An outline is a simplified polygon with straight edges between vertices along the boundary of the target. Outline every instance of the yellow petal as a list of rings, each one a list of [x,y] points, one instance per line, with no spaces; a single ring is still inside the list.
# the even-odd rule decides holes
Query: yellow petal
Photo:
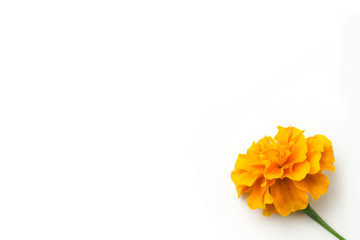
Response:
[[[260,139],[257,143],[253,142],[252,146],[247,150],[247,154],[258,155],[264,150],[271,147],[276,144],[276,143],[272,137],[265,136],[264,138]]]
[[[270,188],[271,194],[273,198],[273,203],[277,210],[282,216],[286,216],[293,212],[307,208],[308,202],[308,193],[298,189],[294,184],[292,180],[286,178],[281,180],[277,179],[274,184]]]
[[[231,178],[235,185],[237,186],[239,185],[252,186],[256,180],[261,176],[259,175],[253,174],[243,170],[236,169],[234,170],[233,170],[231,174]]]
[[[248,149],[246,154],[252,155],[256,155],[260,153],[259,152],[261,151],[261,149],[258,144],[257,144],[254,142],[253,142],[251,147]]]
[[[268,149],[266,148],[272,147],[272,145],[276,142],[271,138],[273,137],[264,136],[266,137],[264,137],[257,142],[258,149],[261,150]]]
[[[316,173],[318,174],[313,174],[309,175],[304,179],[300,181],[294,183],[297,188],[311,194],[314,201],[315,201],[322,195],[326,193],[329,185],[329,181],[327,177],[327,176],[322,173]]]

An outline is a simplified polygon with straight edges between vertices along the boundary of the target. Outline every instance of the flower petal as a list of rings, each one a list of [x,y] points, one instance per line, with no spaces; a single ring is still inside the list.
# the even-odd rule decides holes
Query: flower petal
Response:
[[[263,200],[264,204],[272,204],[273,202],[273,198],[270,193],[269,189],[270,189],[269,187],[275,183],[275,180],[271,180],[273,181],[267,181],[265,188],[264,194],[263,196]]]
[[[264,204],[262,198],[263,193],[263,189],[261,188],[260,184],[254,186],[253,190],[247,200],[247,203],[249,207],[253,210],[258,208],[262,208],[262,207]]]
[[[270,179],[279,178],[283,175],[284,171],[283,168],[278,166],[276,162],[269,162],[265,165],[264,176],[265,178]]]
[[[307,146],[306,139],[304,135],[301,135],[298,140],[293,146],[291,153],[285,165],[283,166],[286,168],[291,168],[293,164],[306,160]]]
[[[286,178],[281,180],[277,179],[274,184],[270,188],[271,194],[273,198],[273,203],[277,210],[282,216],[286,216],[293,212],[307,208],[308,202],[308,193],[298,189],[294,184],[292,180]]]
[[[297,142],[300,137],[303,136],[304,131],[302,130],[300,130],[294,127],[290,127],[290,131],[289,142],[293,141],[296,142]]]
[[[238,185],[236,188],[236,189],[238,193],[238,197],[239,197],[244,193],[248,192],[252,190],[252,187],[242,185]]]
[[[237,186],[239,185],[252,186],[256,180],[261,176],[259,175],[250,173],[244,170],[236,169],[234,170],[233,170],[231,174],[231,178],[235,185]]]
[[[275,136],[274,138],[277,142],[278,143],[284,145],[288,144],[288,142],[290,134],[290,127],[286,128],[280,126],[276,127],[278,128],[278,132]]]
[[[309,137],[307,140],[307,161],[309,161],[311,168],[309,172],[309,174],[314,174],[320,171],[320,166],[321,152],[323,152],[324,151],[323,144],[321,140],[313,137]]]
[[[251,193],[247,200],[247,203],[250,208],[254,210],[254,209],[261,208],[265,208],[265,204],[269,204],[273,202],[273,199],[269,191],[269,187],[276,181],[272,180],[268,180],[264,178],[263,179],[259,179],[254,185],[253,191]]]
[[[292,180],[297,181],[304,179],[309,172],[311,167],[308,161],[302,161],[304,162],[296,163],[292,166],[292,169],[286,169],[284,174],[282,178],[288,177],[289,178]]]
[[[257,173],[262,173],[262,172],[264,168],[264,163],[260,161],[260,157],[255,155],[253,155],[239,154],[235,165],[235,169],[241,169],[252,172]]]
[[[263,215],[266,216],[271,216],[271,214],[279,214],[279,212],[278,212],[273,204],[266,204],[265,209],[263,209]]]
[[[323,152],[324,150],[324,145],[322,141],[320,140],[322,139],[320,139],[315,136],[313,137],[308,137],[307,140],[308,151],[314,151]]]
[[[315,201],[322,195],[326,193],[329,185],[329,181],[326,175],[322,173],[316,173],[318,174],[313,174],[309,175],[304,179],[300,181],[294,183],[297,188],[303,191],[307,192],[311,194],[314,201]]]
[[[316,137],[322,141],[324,145],[324,151],[322,154],[320,161],[320,169],[323,170],[329,170],[333,172],[335,171],[335,166],[334,168],[333,162],[335,161],[334,154],[331,141],[326,137],[322,135],[318,135],[314,136]]]
[[[314,151],[312,152],[308,152],[307,155],[307,159],[310,165],[310,169],[309,174],[314,174],[320,171],[320,166],[321,152]]]
[[[299,137],[302,136],[304,131],[298,129],[294,127],[289,127],[285,128],[280,126],[278,126],[278,132],[274,138],[279,144],[286,145],[290,142],[293,141],[293,142],[297,142]]]

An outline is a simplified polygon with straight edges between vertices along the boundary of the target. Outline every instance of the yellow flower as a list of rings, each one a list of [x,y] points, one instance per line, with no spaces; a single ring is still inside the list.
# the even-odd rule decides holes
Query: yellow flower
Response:
[[[285,128],[278,125],[278,133],[274,138],[266,136],[250,147],[245,154],[239,154],[235,167],[231,174],[231,178],[236,187],[239,197],[244,193],[249,193],[247,200],[248,206],[252,209],[262,208],[264,216],[270,216],[272,212],[286,216],[293,212],[305,209],[308,205],[309,192],[312,196],[313,200],[317,200],[321,195],[325,194],[329,185],[329,180],[322,172],[322,170],[335,171],[333,163],[335,160],[331,141],[323,135],[316,135],[306,139],[302,131],[294,127]]]

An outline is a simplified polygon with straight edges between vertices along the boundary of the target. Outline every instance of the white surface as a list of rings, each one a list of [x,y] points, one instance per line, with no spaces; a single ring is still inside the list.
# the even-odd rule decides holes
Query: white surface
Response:
[[[336,157],[336,172],[328,174],[331,184],[327,194],[312,205],[327,222],[348,239],[360,239],[359,218],[359,123],[360,1],[190,1],[1,1],[0,6],[0,239],[245,239],[331,239],[331,235],[306,216],[295,214],[285,218],[279,216],[263,217],[260,211],[250,211],[243,198],[239,200],[230,177],[238,153],[245,152],[252,142],[264,136],[276,134],[276,125],[292,125],[305,130],[305,135],[324,134],[332,140]]]

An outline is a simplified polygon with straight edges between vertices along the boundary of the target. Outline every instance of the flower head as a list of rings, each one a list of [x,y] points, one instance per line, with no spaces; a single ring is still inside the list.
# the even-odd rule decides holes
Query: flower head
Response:
[[[239,154],[235,167],[231,174],[231,178],[236,187],[239,197],[244,193],[249,193],[247,200],[248,206],[252,209],[262,208],[264,216],[269,216],[273,213],[278,213],[285,217],[293,212],[307,208],[309,192],[312,196],[313,200],[317,200],[321,195],[325,194],[329,185],[329,179],[320,171],[325,170],[335,171],[333,163],[335,160],[331,141],[323,135],[316,135],[306,139],[302,131],[294,127],[285,127],[278,126],[278,132],[274,138],[266,136],[250,147],[245,154]]]

